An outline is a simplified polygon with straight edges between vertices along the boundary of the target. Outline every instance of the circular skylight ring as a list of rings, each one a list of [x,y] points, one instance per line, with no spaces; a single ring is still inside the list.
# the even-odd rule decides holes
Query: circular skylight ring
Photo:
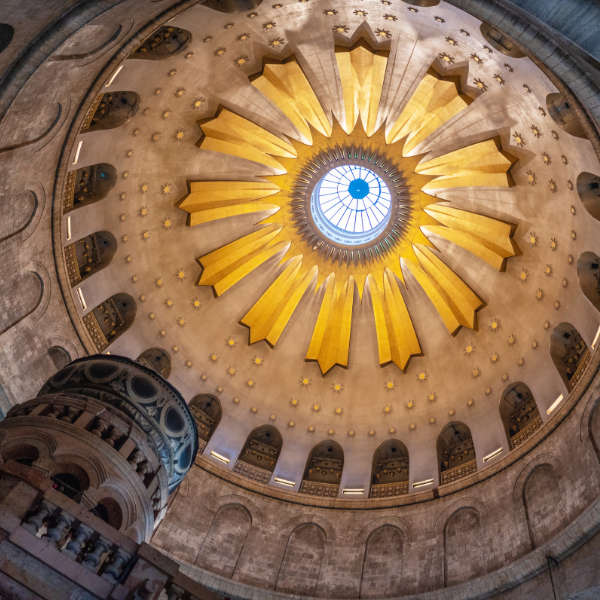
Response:
[[[350,246],[356,246],[368,243],[376,238],[385,230],[391,217],[392,197],[389,189],[381,177],[371,170],[359,165],[346,165],[336,167],[326,173],[314,188],[311,199],[311,212],[316,225],[320,232],[338,244]]]

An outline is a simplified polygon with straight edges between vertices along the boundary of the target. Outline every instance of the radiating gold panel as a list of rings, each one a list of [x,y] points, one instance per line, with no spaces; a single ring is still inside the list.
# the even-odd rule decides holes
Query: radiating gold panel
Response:
[[[199,123],[204,134],[199,144],[200,149],[219,152],[256,162],[264,165],[279,172],[285,172],[283,166],[272,156],[287,158],[295,158],[296,154],[293,146],[288,142],[278,137],[252,122],[222,107],[215,117]]]
[[[380,290],[375,279],[369,275],[368,282],[374,313],[378,344],[379,361],[382,366],[392,362],[404,372],[411,357],[422,355],[419,342],[411,319],[395,276],[390,270],[386,269],[384,276],[384,283],[383,290]]]
[[[345,282],[339,295],[335,275],[333,272],[326,281],[324,295],[312,338],[306,356],[306,360],[316,360],[324,376],[336,364],[344,367],[348,366],[349,347],[352,322],[352,314],[355,286],[354,279],[351,275]]]
[[[289,119],[305,139],[308,144],[312,144],[312,134],[309,125],[313,127],[323,135],[330,137],[332,127],[304,73],[294,57],[282,64],[265,64],[262,75],[252,80],[252,84],[276,105]]]
[[[517,225],[468,211],[458,209],[445,205],[436,204],[428,206],[425,211],[444,226],[431,225],[424,227],[425,231],[430,231],[456,244],[482,259],[500,271],[505,271],[506,259],[520,254],[520,250],[513,238]]]
[[[189,213],[188,225],[192,226],[232,216],[280,208],[277,205],[259,201],[260,199],[277,194],[280,190],[278,186],[269,182],[209,181],[195,181],[188,182],[189,194],[177,205],[183,210]]]
[[[292,259],[282,273],[241,320],[241,322],[250,328],[250,343],[266,340],[271,346],[275,345],[308,287],[316,275],[316,266],[302,276],[299,272],[302,261],[302,256],[297,256]]]
[[[403,150],[404,157],[408,155],[423,141],[433,133],[441,126],[469,105],[472,100],[459,92],[459,77],[442,77],[431,68],[422,80],[409,101],[396,121],[386,135],[386,143],[390,144],[398,141],[408,135]]]
[[[502,150],[500,139],[496,137],[449,153],[425,162],[420,163],[416,168],[416,172],[425,175],[436,176],[436,178],[425,185],[422,189],[426,191],[444,188],[465,187],[500,187],[507,188],[515,185],[509,173],[510,169],[517,159]]]
[[[342,87],[345,110],[345,119],[344,128],[347,133],[351,133],[354,129],[360,116],[368,138],[376,131],[376,123],[389,52],[385,51],[375,51],[368,47],[365,41],[361,41],[351,49],[336,47],[335,52]]]
[[[287,243],[274,241],[281,228],[276,226],[267,226],[199,258],[198,262],[202,265],[203,269],[198,285],[207,285],[212,286],[217,296],[222,294],[265,261],[287,247]]]
[[[476,329],[476,311],[483,307],[484,303],[463,280],[428,248],[421,246],[414,249],[419,262],[418,265],[409,261],[403,261],[403,265],[407,267],[431,300],[451,335],[455,335],[462,326],[472,329]]]

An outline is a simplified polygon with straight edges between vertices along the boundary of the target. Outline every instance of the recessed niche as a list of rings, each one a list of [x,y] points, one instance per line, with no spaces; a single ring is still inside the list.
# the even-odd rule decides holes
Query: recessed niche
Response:
[[[580,379],[585,368],[589,361],[590,352],[584,340],[576,328],[569,323],[563,322],[556,326],[551,335],[550,345],[551,357],[567,389],[571,391]]]
[[[592,217],[600,221],[600,176],[587,172],[582,172],[577,179],[577,191],[582,204]]]
[[[0,23],[0,53],[4,51],[8,47],[12,40],[14,35],[14,28],[9,25],[4,23]]]
[[[595,308],[600,312],[600,257],[592,252],[585,252],[580,257],[577,263],[577,275],[582,292]]]
[[[480,27],[480,31],[483,36],[490,46],[502,54],[514,58],[521,58],[525,56],[518,48],[514,40],[505,33],[489,24],[483,22]]]
[[[184,51],[190,44],[192,37],[191,33],[186,30],[170,26],[162,27],[149,37],[128,57],[134,59],[153,60],[157,61],[167,59]]]
[[[558,93],[550,93],[546,98],[546,104],[548,113],[555,123],[564,131],[572,136],[584,139],[589,139],[585,132],[570,103],[566,100],[562,94]]]

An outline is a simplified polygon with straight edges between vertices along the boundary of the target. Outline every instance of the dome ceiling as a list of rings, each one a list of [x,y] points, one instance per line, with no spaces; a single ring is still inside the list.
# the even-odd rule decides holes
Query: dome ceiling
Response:
[[[542,415],[566,389],[549,349],[553,327],[569,322],[591,347],[600,320],[577,279],[577,261],[584,252],[600,253],[596,220],[581,202],[576,187],[580,173],[600,173],[590,142],[560,129],[549,113],[546,98],[557,90],[530,59],[505,56],[483,38],[478,20],[445,3],[429,8],[370,0],[285,2],[230,16],[198,5],[179,15],[168,25],[191,32],[184,51],[164,60],[129,59],[104,91],[136,93],[141,104],[133,119],[116,128],[82,133],[76,168],[108,164],[117,170],[116,186],[103,200],[76,208],[63,218],[64,246],[95,232],[112,232],[119,246],[111,263],[79,284],[87,308],[76,298],[82,316],[114,294],[129,294],[138,306],[132,325],[107,350],[134,357],[156,345],[169,351],[173,362],[170,380],[189,400],[202,392],[218,397],[224,414],[207,447],[235,461],[253,428],[269,423],[280,431],[284,442],[274,474],[299,483],[311,448],[327,437],[337,441],[344,451],[343,485],[368,485],[374,451],[387,438],[400,439],[409,451],[411,482],[437,477],[436,439],[446,423],[460,421],[469,427],[478,459],[508,445],[498,405],[504,388],[515,382],[527,384]],[[337,230],[320,227],[314,204],[323,177],[338,167],[361,167],[381,178],[392,199],[389,215],[373,228],[374,235],[349,241]]]

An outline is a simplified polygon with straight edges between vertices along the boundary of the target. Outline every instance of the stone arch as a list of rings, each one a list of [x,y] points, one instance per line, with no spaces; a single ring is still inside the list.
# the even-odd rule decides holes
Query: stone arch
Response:
[[[559,532],[567,523],[566,507],[563,501],[564,493],[561,481],[563,474],[563,466],[558,456],[550,453],[544,453],[531,460],[523,469],[516,480],[513,492],[513,498],[515,502],[521,502],[524,508],[532,551],[542,545]]]
[[[38,203],[36,194],[30,190],[23,190],[17,193],[9,200],[4,201],[0,203],[0,243],[1,243],[17,235],[26,229],[33,220],[38,208]]]
[[[469,427],[462,422],[454,421],[444,426],[438,436],[436,444],[440,481],[440,485],[453,482],[464,477],[477,470],[476,458],[472,435]]]
[[[248,534],[252,525],[252,518],[250,513],[242,503],[236,501],[224,504],[218,508],[207,533],[203,541],[195,560],[195,564],[226,577],[231,578],[235,571],[247,539]]]
[[[542,426],[540,412],[530,388],[522,382],[511,382],[502,392],[499,404],[499,411],[510,449],[514,449],[520,445],[538,429]]]
[[[233,471],[243,476],[262,483],[269,483],[283,445],[283,439],[278,429],[271,425],[266,424],[255,428],[250,432],[236,462]]]
[[[310,524],[318,525],[325,533],[327,540],[331,542],[335,541],[337,536],[335,529],[331,523],[331,522],[317,514],[302,514],[290,520],[284,525],[280,531],[280,535],[287,539],[294,530],[303,525]]]
[[[378,527],[374,528],[367,537],[364,547],[360,585],[359,598],[378,598],[397,597],[401,595],[402,570],[403,566],[404,537],[403,530],[395,524],[387,523],[381,523]],[[386,573],[386,577],[381,577],[382,573]]]
[[[561,93],[556,92],[547,95],[546,100],[546,105],[548,113],[552,119],[562,130],[571,135],[579,138],[588,139],[581,123],[569,103]]]
[[[107,348],[109,344],[126,332],[133,323],[137,313],[137,304],[133,297],[125,293],[120,293],[112,296],[88,312],[83,318],[84,323],[99,352],[101,352]]]
[[[5,457],[5,452],[11,453],[13,449],[23,445],[35,447],[39,454],[39,459],[46,460],[51,459],[57,448],[58,444],[54,436],[47,431],[39,431],[39,428],[32,428],[29,433],[20,431],[18,438],[15,438],[10,434],[6,436],[0,445],[0,455],[4,461],[10,459]]]
[[[222,417],[223,412],[221,403],[216,396],[208,394],[198,394],[190,401],[189,406],[191,412],[195,420],[198,430],[198,442],[199,444],[198,453],[202,454],[211,437],[218,426]]]
[[[110,510],[109,504],[116,503],[119,508],[121,523],[117,528],[111,520],[107,521],[118,529],[123,532],[134,524],[138,510],[136,504],[136,499],[132,494],[130,489],[121,481],[115,477],[110,476],[96,489],[89,490],[88,496],[92,502],[99,503],[110,498],[110,502],[105,506]],[[92,508],[89,512],[93,512]]]
[[[589,172],[583,172],[578,175],[576,182],[577,192],[580,200],[587,212],[596,220],[600,220],[600,176]],[[598,308],[597,304],[590,297],[583,288],[583,283],[580,278],[580,284],[584,293],[596,308]],[[577,272],[579,278],[580,276],[580,267],[578,260]],[[585,255],[593,253],[584,253],[579,260],[581,260]],[[590,260],[594,260],[591,256]],[[596,270],[591,268],[589,270]]]
[[[162,348],[154,347],[149,349],[148,349],[141,353],[135,361],[153,370],[166,379],[170,376],[172,367],[172,360],[170,354]]]
[[[551,357],[557,370],[567,389],[571,391],[581,377],[582,373],[589,361],[590,352],[583,338],[575,327],[569,323],[564,322],[559,324],[552,330],[550,341],[550,349]]]
[[[443,537],[444,559],[444,586],[449,587],[463,583],[485,574],[485,563],[483,554],[486,545],[482,543],[482,534],[481,515],[475,506],[462,506],[452,513],[444,524]]]
[[[314,522],[305,521],[294,528],[289,534],[276,580],[275,591],[312,597],[316,596],[317,589],[324,559],[327,536],[325,530]]]
[[[115,236],[111,232],[105,231],[98,231],[87,236],[64,248],[67,269],[71,285],[74,286],[97,273],[109,265],[113,259],[117,251],[117,241]]]
[[[600,464],[600,410],[598,407],[600,404],[600,396],[598,396],[597,392],[588,400],[581,419],[580,428],[580,440],[583,441],[586,434],[589,438],[591,445],[597,460]]]
[[[400,529],[404,538],[407,542],[412,541],[413,534],[411,525],[405,520],[399,517],[393,516],[385,516],[374,520],[365,525],[356,538],[356,543],[361,546],[365,544],[369,536],[376,530],[384,526],[392,526]]]
[[[158,61],[165,60],[171,57],[179,54],[188,48],[192,39],[192,34],[187,30],[171,26],[167,24],[156,31],[140,44],[132,53],[129,57],[131,59],[138,59]],[[248,11],[248,8],[243,9]]]
[[[488,23],[483,22],[480,27],[481,34],[490,46],[502,54],[514,58],[522,58],[525,56],[518,48],[514,40],[504,32],[493,26]]]
[[[238,504],[245,508],[251,518],[251,524],[256,527],[260,527],[262,520],[260,512],[256,505],[247,498],[243,496],[232,494],[233,495],[222,496],[216,499],[210,506],[211,511],[216,512],[226,505]]]
[[[400,440],[394,439],[389,439],[381,443],[374,452],[372,464],[370,497],[382,497],[393,496],[408,492],[409,466],[409,455],[408,450],[405,445]],[[400,489],[398,484],[405,484],[406,490]]]
[[[117,180],[117,171],[113,165],[106,163],[100,163],[82,167],[68,173],[64,199],[65,212],[85,206],[99,201],[106,197],[112,190],[116,184]]]
[[[46,339],[48,346],[58,346],[64,349],[69,355],[71,361],[79,358],[77,349],[73,343],[68,339],[60,335],[53,335]]]
[[[81,133],[112,129],[119,127],[129,122],[137,113],[140,107],[141,101],[140,97],[136,92],[126,91],[111,91],[103,94],[96,99],[96,103],[90,109],[81,130]]]
[[[14,35],[14,29],[11,25],[4,23],[0,23],[0,53],[4,51],[8,47],[12,40]]]
[[[52,456],[54,463],[51,474],[60,472],[56,469],[61,469],[69,465],[73,465],[85,473],[85,476],[89,482],[88,488],[92,488],[97,489],[107,480],[108,476],[104,463],[98,456],[89,452],[82,448],[78,449],[77,454],[74,454],[70,449],[59,446]]]
[[[121,506],[115,499],[109,496],[100,498],[95,507],[90,510],[94,514],[107,523],[116,530],[121,530],[124,521]]]

